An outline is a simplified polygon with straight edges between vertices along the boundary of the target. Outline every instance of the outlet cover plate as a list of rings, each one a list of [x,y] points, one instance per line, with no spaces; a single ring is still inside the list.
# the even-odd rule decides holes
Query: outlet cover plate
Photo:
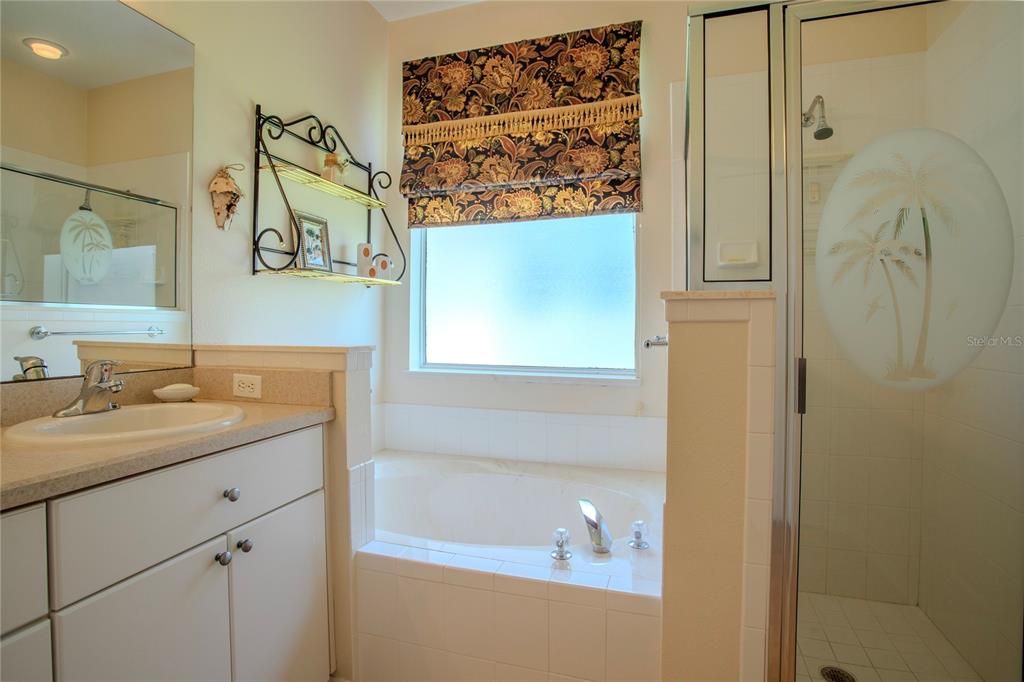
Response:
[[[233,395],[237,397],[256,399],[261,398],[262,392],[262,377],[258,375],[237,374],[233,374]]]

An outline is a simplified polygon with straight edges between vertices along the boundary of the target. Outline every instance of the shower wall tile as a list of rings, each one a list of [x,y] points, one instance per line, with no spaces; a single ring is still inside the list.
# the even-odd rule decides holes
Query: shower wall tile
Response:
[[[383,405],[384,423],[383,448],[394,450],[576,465],[656,471],[665,471],[666,426],[665,418],[587,415],[387,403]]]
[[[869,381],[845,356],[841,346],[831,335],[813,285],[807,287],[805,299],[805,355],[808,359],[808,411],[804,418],[801,468],[800,587],[802,591],[916,603],[920,534],[912,531],[913,520],[919,519],[925,394],[892,390]],[[813,258],[805,260],[808,282],[814,282]]]

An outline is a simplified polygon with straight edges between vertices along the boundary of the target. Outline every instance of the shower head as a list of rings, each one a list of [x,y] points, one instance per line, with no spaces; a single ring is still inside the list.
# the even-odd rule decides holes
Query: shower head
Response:
[[[818,120],[818,124],[812,136],[817,140],[824,140],[830,138],[833,134],[833,129],[827,122],[823,113]]]
[[[820,95],[816,95],[812,101],[811,105],[807,111],[803,113],[801,118],[803,127],[809,127],[817,123],[816,127],[813,133],[813,137],[817,140],[824,140],[830,138],[834,132],[833,128],[827,123],[826,116],[824,98]],[[820,108],[820,114],[815,116],[815,108]]]

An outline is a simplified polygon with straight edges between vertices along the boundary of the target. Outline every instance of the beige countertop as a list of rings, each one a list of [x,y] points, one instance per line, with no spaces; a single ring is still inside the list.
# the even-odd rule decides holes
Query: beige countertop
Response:
[[[0,508],[5,510],[178,463],[310,426],[333,420],[335,415],[334,407],[231,402],[246,411],[242,421],[216,433],[196,434],[123,444],[113,443],[67,448],[34,448],[1,447],[0,452]]]

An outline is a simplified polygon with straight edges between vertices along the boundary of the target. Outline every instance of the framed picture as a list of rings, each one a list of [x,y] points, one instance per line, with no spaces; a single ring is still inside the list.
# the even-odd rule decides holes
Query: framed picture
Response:
[[[302,212],[296,211],[295,215],[299,228],[300,240],[299,267],[332,272],[332,264],[327,221],[323,218]]]

